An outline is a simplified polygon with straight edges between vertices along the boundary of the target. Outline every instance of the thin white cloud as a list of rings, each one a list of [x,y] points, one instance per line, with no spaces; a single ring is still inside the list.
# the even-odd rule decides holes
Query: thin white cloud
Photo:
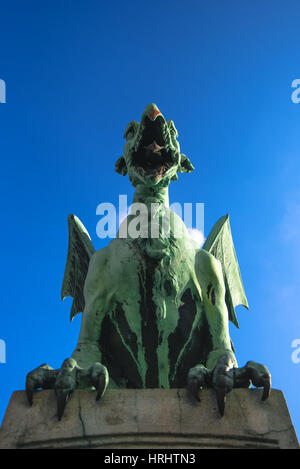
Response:
[[[195,228],[188,228],[188,231],[191,238],[197,243],[199,247],[202,247],[204,243],[205,239],[203,232]]]

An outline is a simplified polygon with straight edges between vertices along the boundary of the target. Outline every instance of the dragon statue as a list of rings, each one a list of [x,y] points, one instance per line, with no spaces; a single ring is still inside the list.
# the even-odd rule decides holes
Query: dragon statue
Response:
[[[229,333],[229,320],[238,326],[235,310],[236,305],[248,306],[232,239],[228,216],[222,217],[212,229],[202,249],[192,240],[181,218],[169,209],[168,188],[170,181],[178,179],[177,173],[190,172],[194,169],[190,161],[180,150],[177,131],[172,120],[166,120],[155,104],[148,104],[139,122],[131,121],[126,128],[124,154],[116,163],[116,171],[124,177],[127,173],[135,189],[133,207],[149,209],[144,225],[133,209],[121,224],[117,236],[104,248],[96,252],[86,229],[76,216],[69,215],[69,247],[62,289],[62,298],[72,296],[71,320],[77,313],[83,313],[79,339],[75,350],[57,371],[44,363],[26,376],[26,390],[29,403],[32,405],[34,390],[52,388],[56,391],[58,419],[62,418],[69,395],[76,389],[90,388],[96,390],[96,400],[100,399],[107,388],[175,388],[186,387],[191,396],[199,400],[199,391],[203,388],[214,388],[220,415],[224,414],[226,395],[235,387],[248,387],[252,385],[263,388],[262,401],[268,397],[271,387],[271,376],[266,367],[250,360],[242,369],[238,367],[232,342]],[[168,237],[163,230],[161,220],[169,220]],[[134,235],[132,226],[143,225],[138,236]],[[158,235],[152,237],[153,229]]]

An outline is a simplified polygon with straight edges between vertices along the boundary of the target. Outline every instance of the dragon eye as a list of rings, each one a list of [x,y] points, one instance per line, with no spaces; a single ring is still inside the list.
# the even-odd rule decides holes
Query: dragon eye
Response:
[[[125,131],[124,136],[125,139],[131,139],[135,135],[137,127],[138,127],[138,123],[137,123],[134,121],[133,121],[129,123]]]
[[[169,129],[171,136],[175,137],[176,138],[178,137],[178,133],[173,122],[174,121],[168,121]]]
[[[133,137],[135,132],[134,133],[134,129],[132,126],[126,133],[126,139],[131,138]]]

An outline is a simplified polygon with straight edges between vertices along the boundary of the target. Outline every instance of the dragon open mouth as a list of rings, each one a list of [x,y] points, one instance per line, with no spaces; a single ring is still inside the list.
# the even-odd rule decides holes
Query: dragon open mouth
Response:
[[[144,129],[136,152],[133,153],[132,158],[132,163],[137,170],[141,173],[151,175],[155,177],[163,175],[172,167],[174,163],[171,152],[167,145],[167,139],[165,127],[165,121],[163,117],[158,116],[154,121],[152,121],[146,117]]]

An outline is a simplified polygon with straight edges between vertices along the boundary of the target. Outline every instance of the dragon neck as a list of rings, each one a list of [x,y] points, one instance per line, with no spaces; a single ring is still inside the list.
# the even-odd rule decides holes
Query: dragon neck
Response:
[[[164,206],[169,207],[169,200],[168,187],[158,187],[156,186],[152,187],[146,186],[141,184],[136,186],[136,189],[134,194],[133,203],[142,203],[147,205],[151,205],[153,203],[163,204]]]

